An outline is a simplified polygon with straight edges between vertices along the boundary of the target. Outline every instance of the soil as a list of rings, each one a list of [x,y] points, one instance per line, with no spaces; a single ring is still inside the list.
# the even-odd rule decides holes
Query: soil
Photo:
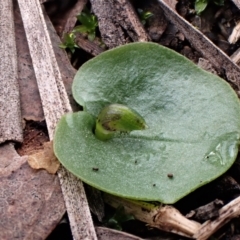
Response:
[[[49,141],[49,139],[46,125],[45,121],[39,122],[31,121],[27,121],[25,122],[24,135],[24,140],[22,144],[20,144],[16,145],[16,149],[19,155],[21,156],[33,154],[33,153],[38,151],[39,150],[43,149],[43,143]]]
[[[240,195],[240,160],[239,158],[229,171],[221,177],[209,184],[202,187],[181,200],[174,205],[181,213],[201,222],[217,217],[217,210],[223,205]],[[178,0],[176,7],[178,13],[196,27],[229,56],[230,56],[240,47],[240,40],[233,44],[228,43],[228,38],[237,22],[240,20],[240,10],[229,0],[225,1],[224,6],[218,6],[211,2],[207,8],[201,15],[197,15],[194,9],[194,2],[187,0]],[[169,23],[156,13],[154,17],[148,20],[145,26],[152,40],[173,49],[191,60],[197,64],[201,55],[175,26]],[[45,122],[41,122],[27,121],[24,133],[24,141],[22,145],[17,146],[17,150],[20,155],[28,154],[33,151],[41,149],[44,142],[49,140],[47,134],[47,130]],[[176,235],[160,231],[149,227],[145,224],[136,220],[130,220],[122,224],[122,230],[145,239],[187,239]],[[68,4],[64,5],[67,1],[61,1],[53,0],[45,3],[46,10],[56,29],[59,30],[59,20],[69,9],[73,8],[76,1],[68,1]],[[101,36],[99,29],[97,31],[97,37],[94,42],[90,42],[88,47],[77,49],[74,54],[68,53],[73,66],[77,69],[85,62],[94,56],[92,49],[100,42]],[[232,220],[214,235],[214,239],[218,239],[225,240],[229,239],[233,240],[240,239],[240,218]],[[66,213],[62,220],[46,240],[62,239],[67,240],[73,240],[67,215]],[[149,9],[160,8],[155,1],[132,1],[134,8]],[[106,216],[112,216],[115,210],[106,205]],[[94,223],[99,226],[104,226],[104,221],[100,222],[93,214]],[[154,18],[158,19],[159,25],[155,25]],[[86,35],[80,35],[86,41]],[[91,9],[91,4],[88,2],[88,8]],[[106,47],[105,45],[102,52]]]

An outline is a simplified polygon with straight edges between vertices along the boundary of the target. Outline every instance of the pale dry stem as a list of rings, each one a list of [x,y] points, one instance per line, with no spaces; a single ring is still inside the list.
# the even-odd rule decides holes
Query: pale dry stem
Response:
[[[138,201],[133,200],[125,199],[107,194],[104,194],[104,201],[108,204],[115,208],[121,205],[124,206],[125,211],[127,214],[131,214],[137,219],[148,224],[149,226],[157,228],[161,230],[174,233],[183,236],[200,240],[206,240],[219,229],[233,218],[234,218],[240,215],[240,196],[232,201],[219,210],[219,217],[214,220],[208,220],[202,225],[196,221],[190,220],[183,216],[178,210],[171,206],[161,206],[163,205],[156,206],[150,203]]]
[[[236,23],[238,24],[234,27],[232,32],[228,39],[228,42],[232,44],[234,44],[239,40],[240,36],[240,22],[238,23]]]
[[[161,230],[178,234],[186,237],[193,238],[193,235],[198,231],[201,226],[201,224],[197,222],[190,220],[185,217],[176,209],[170,206],[157,206],[144,202],[137,201],[126,199],[121,198],[107,194],[104,194],[104,201],[113,207],[116,208],[121,205],[124,206],[125,212],[129,214],[132,214],[135,218],[148,224],[149,226],[157,228]]]

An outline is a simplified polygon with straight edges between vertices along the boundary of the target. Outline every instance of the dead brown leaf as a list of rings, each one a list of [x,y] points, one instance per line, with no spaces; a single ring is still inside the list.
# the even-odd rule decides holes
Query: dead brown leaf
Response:
[[[57,171],[60,165],[59,161],[57,159],[54,154],[53,149],[53,143],[52,141],[50,142],[45,142],[44,145],[44,149],[37,152],[33,154],[28,156],[28,164],[34,169],[43,169],[47,170],[50,174],[55,174]]]

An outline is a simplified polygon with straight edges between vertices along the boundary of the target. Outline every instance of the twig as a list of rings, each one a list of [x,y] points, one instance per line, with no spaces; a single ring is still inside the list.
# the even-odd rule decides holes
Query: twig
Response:
[[[207,239],[214,233],[219,229],[233,218],[234,218],[240,215],[240,196],[229,203],[219,210],[219,217],[217,218],[213,221],[206,221],[201,227],[194,235],[193,237],[197,239],[198,240],[205,240]]]
[[[186,237],[193,238],[193,236],[199,229],[201,225],[200,223],[190,220],[183,216],[178,210],[173,207],[169,206],[156,206],[152,204],[144,202],[126,199],[121,198],[107,194],[104,194],[104,201],[108,204],[115,208],[121,205],[124,206],[125,213],[130,213],[137,219],[146,223],[153,227],[160,229],[164,231],[175,233]]]
[[[50,139],[53,140],[54,130],[56,125],[60,117],[66,112],[71,111],[71,109],[58,66],[53,50],[51,42],[40,4],[38,0],[18,0],[31,56],[38,85],[43,107],[48,129]],[[87,239],[97,239],[86,197],[82,182],[76,178],[62,167],[61,167],[58,173],[66,206],[67,209],[73,236],[76,240]]]
[[[126,37],[120,25],[116,20],[116,15],[114,11],[113,4],[108,0],[104,1],[94,0],[90,0],[94,14],[97,16],[98,20],[98,24],[101,35],[102,38],[104,42],[109,48],[113,48],[120,45],[130,42],[129,38]],[[114,15],[114,20],[113,18]]]
[[[228,39],[228,41],[230,44],[234,44],[239,40],[240,36],[240,21],[233,29],[233,30],[231,34]]]
[[[93,55],[94,56],[96,56],[104,51],[104,49],[99,46],[95,43],[96,41],[95,39],[94,42],[92,42],[82,36],[82,35],[78,33],[77,32],[75,41],[78,46],[87,52]]]

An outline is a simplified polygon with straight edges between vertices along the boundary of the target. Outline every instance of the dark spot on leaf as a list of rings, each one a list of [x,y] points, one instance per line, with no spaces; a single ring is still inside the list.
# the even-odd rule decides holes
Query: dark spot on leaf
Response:
[[[99,168],[95,167],[93,167],[92,170],[96,172],[99,171]]]
[[[102,125],[102,126],[105,130],[112,131],[116,131],[116,129],[113,129],[113,128],[109,126],[110,122],[104,122]]]
[[[119,114],[115,114],[117,115],[112,116],[112,121],[120,120],[121,119],[121,115]]]
[[[171,173],[169,173],[167,174],[168,178],[173,178],[173,174]]]
[[[155,185],[157,184],[153,184],[153,187],[157,186]]]

